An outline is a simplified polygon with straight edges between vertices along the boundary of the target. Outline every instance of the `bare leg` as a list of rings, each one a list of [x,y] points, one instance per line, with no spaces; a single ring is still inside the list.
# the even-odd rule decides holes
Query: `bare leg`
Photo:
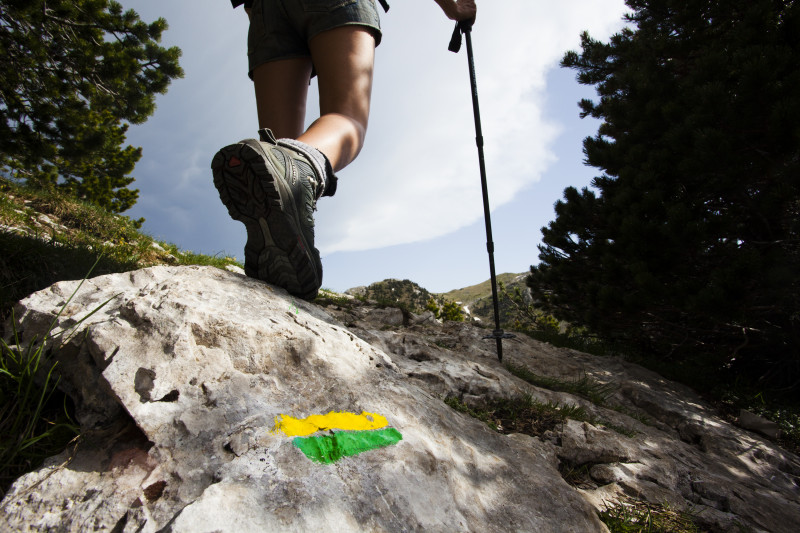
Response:
[[[320,117],[297,139],[319,149],[328,157],[335,171],[342,169],[354,160],[363,146],[367,128],[371,96],[375,46],[375,39],[367,29],[357,26],[345,26],[324,32],[314,37],[309,44],[318,76],[320,99]]]
[[[305,117],[307,93],[312,67],[311,58],[301,57],[267,62],[255,68],[253,72],[259,123],[260,128],[270,128],[278,138],[297,138],[303,133]]]
[[[336,172],[354,160],[363,146],[368,120],[371,95],[375,44],[374,37],[367,29],[357,26],[345,26],[324,32],[314,37],[309,44],[318,76],[320,99],[320,117],[303,133],[307,94],[312,65],[311,58],[294,58],[267,62],[257,67],[253,73],[260,128],[269,127],[278,138],[293,138],[315,147],[327,156]]]

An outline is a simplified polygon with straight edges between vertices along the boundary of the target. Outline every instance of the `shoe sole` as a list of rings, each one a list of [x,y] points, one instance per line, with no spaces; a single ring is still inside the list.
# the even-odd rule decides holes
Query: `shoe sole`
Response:
[[[245,225],[247,233],[247,242],[245,246],[245,272],[247,276],[259,279],[286,289],[290,294],[309,300],[316,297],[322,279],[310,255],[309,246],[300,230],[300,224],[291,191],[273,175],[263,157],[256,149],[243,143],[226,146],[216,154],[211,164],[215,186],[231,217]]]

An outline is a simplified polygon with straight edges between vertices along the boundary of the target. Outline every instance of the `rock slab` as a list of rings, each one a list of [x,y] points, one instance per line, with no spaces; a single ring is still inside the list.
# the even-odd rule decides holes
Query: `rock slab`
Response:
[[[243,276],[209,267],[157,267],[87,280],[70,302],[78,282],[61,282],[24,300],[16,311],[25,340],[40,336],[62,308],[55,331],[68,330],[93,311],[57,355],[64,388],[75,399],[84,435],[80,443],[17,481],[1,503],[0,529],[7,531],[313,531],[604,531],[591,502],[561,478],[557,450],[551,443],[523,435],[502,435],[445,405],[438,391],[403,370],[413,358],[398,363],[382,349],[363,340],[319,307],[295,300],[282,291]],[[277,416],[303,417],[332,411],[378,413],[403,435],[400,443],[346,458],[329,465],[312,462],[286,436],[274,431]],[[486,391],[480,383],[505,372],[486,358],[484,377],[475,373],[473,360],[454,358],[451,375]]]

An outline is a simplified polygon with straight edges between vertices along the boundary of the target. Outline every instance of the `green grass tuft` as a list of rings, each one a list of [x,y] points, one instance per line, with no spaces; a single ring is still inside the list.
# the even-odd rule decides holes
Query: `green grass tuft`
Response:
[[[46,458],[62,451],[69,442],[78,435],[78,428],[71,418],[66,396],[57,390],[58,380],[53,374],[57,364],[48,357],[44,349],[47,337],[40,342],[31,342],[24,350],[0,340],[0,425],[0,497],[4,496],[9,486],[19,475],[36,467]]]
[[[484,401],[477,405],[469,405],[454,396],[445,397],[445,403],[457,411],[462,412],[482,421],[494,430],[503,433],[522,433],[533,436],[541,436],[546,432],[554,429],[568,419],[591,422],[591,418],[582,407],[575,405],[565,405],[537,402],[529,394],[509,399],[498,398]]]
[[[92,276],[129,271],[156,265],[205,265],[224,268],[230,265],[242,266],[233,258],[222,254],[212,256],[179,250],[176,245],[158,241],[140,231],[141,222],[107,212],[94,205],[50,192],[29,188],[0,177],[0,226],[5,226],[0,232],[0,324],[9,316],[12,305],[31,293],[45,288],[59,281],[80,279],[100,257]]]
[[[618,388],[615,384],[598,382],[585,374],[573,380],[564,380],[538,375],[522,365],[516,365],[512,363],[506,363],[505,367],[509,372],[533,385],[550,390],[569,393],[582,397],[599,406],[612,409],[625,414],[630,414],[624,408],[609,403],[609,398],[615,393]],[[583,411],[572,416],[567,415],[567,418],[588,422],[594,425],[604,427],[631,438],[636,436],[638,432],[619,425],[612,424],[602,419],[589,416]],[[639,416],[634,418],[643,422],[647,417]]]
[[[332,306],[341,308],[350,309],[354,306],[355,298],[339,294],[327,288],[321,288],[314,302],[315,304],[326,307]]]
[[[24,345],[16,328],[12,312],[12,345],[0,338],[0,428],[0,495],[4,495],[10,485],[17,476],[36,467],[46,458],[62,451],[70,441],[77,437],[79,429],[72,419],[66,395],[57,388],[60,378],[56,377],[55,370],[58,363],[54,358],[61,347],[68,341],[83,322],[108,303],[104,302],[66,330],[55,331],[57,320],[82,286],[81,282],[53,320],[43,338],[32,338]]]
[[[573,380],[564,380],[538,375],[531,371],[525,366],[506,363],[505,368],[515,376],[536,386],[555,391],[565,392],[583,397],[600,406],[605,406],[608,400],[618,389],[617,385],[610,383],[601,383],[585,374]]]
[[[673,510],[669,506],[654,504],[629,498],[625,498],[624,500],[613,504],[606,504],[606,508],[599,514],[600,519],[609,529],[610,533],[698,533],[702,531],[692,519],[691,515]]]

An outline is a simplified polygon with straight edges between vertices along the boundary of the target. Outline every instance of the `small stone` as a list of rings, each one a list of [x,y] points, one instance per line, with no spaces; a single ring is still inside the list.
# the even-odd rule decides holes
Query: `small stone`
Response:
[[[749,430],[755,431],[771,438],[776,439],[780,438],[781,434],[781,431],[777,423],[773,422],[755,414],[743,409],[741,409],[739,414],[738,421],[739,426]]]
[[[245,272],[240,266],[230,264],[225,266],[225,269],[230,272],[241,275],[245,275]]]

